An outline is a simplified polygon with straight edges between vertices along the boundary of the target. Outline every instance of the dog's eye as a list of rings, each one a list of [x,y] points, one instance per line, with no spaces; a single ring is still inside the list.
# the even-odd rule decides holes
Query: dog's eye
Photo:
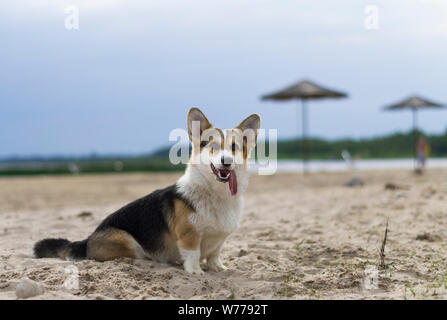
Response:
[[[237,146],[234,142],[231,147],[233,152],[236,152],[234,151],[238,150],[238,144]]]

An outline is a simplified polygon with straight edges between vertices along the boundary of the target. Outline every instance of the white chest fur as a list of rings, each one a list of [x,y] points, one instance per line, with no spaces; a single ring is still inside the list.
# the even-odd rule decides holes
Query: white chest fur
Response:
[[[243,208],[243,200],[242,196],[233,196],[232,198],[224,199],[218,197],[214,197],[210,199],[206,199],[206,197],[199,199],[198,202],[194,203],[196,211],[190,215],[190,221],[197,229],[197,231],[204,233],[223,233],[228,235],[236,230],[239,226]]]
[[[239,175],[239,182],[240,188],[238,194],[232,196],[229,191],[228,184],[204,179],[201,173],[188,168],[183,177],[177,182],[178,190],[195,208],[195,212],[190,215],[190,220],[200,233],[223,233],[227,235],[233,232],[239,227],[244,203],[243,198],[243,194],[246,188],[247,178],[243,175]]]

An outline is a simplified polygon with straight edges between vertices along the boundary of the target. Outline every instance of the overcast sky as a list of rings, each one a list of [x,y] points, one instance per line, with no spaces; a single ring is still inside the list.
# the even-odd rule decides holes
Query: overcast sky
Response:
[[[16,155],[78,155],[92,153],[143,153],[168,144],[169,133],[172,129],[185,127],[187,110],[193,106],[199,106],[217,127],[233,127],[251,113],[260,113],[263,129],[277,128],[280,139],[297,135],[297,102],[276,103],[259,101],[260,96],[282,88],[304,78],[349,93],[349,99],[310,102],[310,135],[332,139],[347,137],[369,137],[411,128],[410,112],[389,113],[380,111],[383,106],[415,93],[440,102],[447,102],[447,0],[339,0],[335,1],[295,0],[176,0],[85,0],[2,0],[0,5],[0,157]],[[447,111],[427,111],[420,114],[421,129],[434,133],[444,132],[447,127]],[[377,5],[379,12],[379,30],[369,30],[364,27],[366,5]],[[64,10],[70,5],[78,6],[80,17],[78,30],[67,30],[64,25],[67,15]]]

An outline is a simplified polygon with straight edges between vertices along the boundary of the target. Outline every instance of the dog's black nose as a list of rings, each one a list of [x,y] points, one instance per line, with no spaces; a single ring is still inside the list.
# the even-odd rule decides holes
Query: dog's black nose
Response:
[[[221,162],[224,167],[229,167],[231,166],[233,162],[233,158],[231,157],[226,157],[222,155],[221,158]]]

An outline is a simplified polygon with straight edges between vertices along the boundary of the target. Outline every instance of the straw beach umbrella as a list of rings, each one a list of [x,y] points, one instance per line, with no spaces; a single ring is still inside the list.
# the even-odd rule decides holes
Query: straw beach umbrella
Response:
[[[262,97],[262,100],[271,100],[280,101],[296,99],[302,101],[302,144],[303,166],[304,173],[307,171],[307,164],[309,157],[309,149],[307,137],[308,137],[308,119],[307,100],[313,99],[334,98],[340,98],[347,97],[346,93],[336,91],[328,89],[307,80],[303,80],[293,85],[275,93],[269,94]]]
[[[384,110],[386,111],[407,110],[411,110],[413,115],[413,138],[414,140],[413,153],[414,161],[416,158],[416,154],[417,132],[418,128],[417,121],[418,110],[423,109],[430,108],[441,109],[444,107],[443,105],[426,99],[419,96],[412,96],[407,98],[402,101],[385,107]]]

